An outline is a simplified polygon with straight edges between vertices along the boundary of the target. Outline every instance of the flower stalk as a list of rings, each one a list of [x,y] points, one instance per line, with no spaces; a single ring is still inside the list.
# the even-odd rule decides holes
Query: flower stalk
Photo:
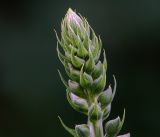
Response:
[[[102,42],[100,38],[101,37],[97,37],[94,31],[91,27],[86,19],[80,15],[78,15],[71,9],[69,9],[65,17],[62,21],[61,28],[61,39],[58,36],[56,32],[57,40],[57,50],[58,56],[65,69],[66,73],[68,76],[68,81],[65,80],[59,70],[59,74],[61,79],[66,88],[66,93],[67,99],[72,108],[81,113],[85,114],[88,118],[87,124],[76,125],[74,129],[68,128],[63,122],[60,117],[59,119],[63,126],[72,136],[77,137],[117,137],[121,129],[124,122],[125,116],[125,110],[124,112],[122,120],[119,117],[113,120],[109,120],[106,124],[103,130],[103,123],[108,117],[110,113],[111,109],[111,104],[115,95],[116,89],[116,80],[114,76],[114,84],[113,91],[111,86],[106,87],[106,78],[107,64],[105,50],[103,50],[103,62],[100,58],[102,50]],[[122,137],[128,137],[131,135],[127,134]]]

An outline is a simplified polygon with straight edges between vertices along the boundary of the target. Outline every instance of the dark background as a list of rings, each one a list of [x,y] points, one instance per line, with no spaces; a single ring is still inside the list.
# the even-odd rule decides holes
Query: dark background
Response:
[[[112,112],[109,119],[114,118],[119,115],[122,117],[124,106],[126,109],[126,120],[123,128],[121,134],[125,133],[129,131],[133,137],[159,137],[160,123],[160,79],[160,67],[159,63],[160,55],[160,1],[156,0],[135,0],[133,1],[123,0],[112,1],[106,0],[29,0],[1,0],[0,3],[0,137],[68,137],[70,136],[61,126],[57,118],[58,114],[62,117],[66,124],[73,128],[75,124],[82,124],[86,122],[86,117],[74,111],[69,105],[65,96],[65,88],[61,82],[57,72],[58,67],[64,72],[62,66],[57,57],[56,48],[56,38],[53,29],[55,28],[59,34],[61,20],[69,7],[75,9],[88,19],[89,23],[94,29],[96,33],[101,35],[103,46],[106,50],[109,69],[107,73],[108,79],[107,85],[113,82],[112,74],[115,74],[118,82],[117,94],[113,103]]]

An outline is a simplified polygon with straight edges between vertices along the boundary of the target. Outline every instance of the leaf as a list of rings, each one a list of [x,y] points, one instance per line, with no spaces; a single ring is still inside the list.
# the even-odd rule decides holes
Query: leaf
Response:
[[[88,52],[84,46],[83,43],[79,43],[81,44],[79,45],[77,53],[79,57],[85,58],[88,54]]]
[[[91,73],[94,69],[95,65],[95,64],[91,51],[89,47],[89,58],[86,63],[85,67],[87,72]]]
[[[85,61],[77,56],[74,55],[74,51],[72,49],[71,54],[71,61],[74,67],[79,68],[83,67],[82,66],[85,62]]]
[[[105,109],[104,107],[103,114],[103,120],[106,120],[110,114],[111,110],[111,102]]]
[[[117,84],[116,79],[114,75],[113,74],[114,82],[114,86],[112,96],[111,103],[113,100],[116,92]]]
[[[92,76],[88,74],[85,72],[83,72],[84,64],[81,68],[80,75],[80,84],[83,88],[87,88],[91,86],[93,82]]]
[[[65,86],[67,88],[68,88],[68,84],[67,83],[64,79],[60,71],[58,70],[59,75],[62,82]]]
[[[65,48],[58,36],[58,35],[55,29],[54,29],[58,43],[60,44],[63,49],[65,49]]]
[[[93,122],[94,121],[95,122],[101,119],[102,117],[102,112],[100,106],[97,104],[92,104],[94,105],[90,106],[88,114],[89,118],[89,120]]]
[[[106,79],[105,68],[103,64],[103,71],[99,78],[98,78],[95,80],[94,81],[92,87],[92,88],[94,92],[94,94],[101,93],[99,92],[103,91],[104,87],[105,88],[106,83]]]
[[[68,75],[71,79],[76,81],[79,82],[80,80],[80,71],[74,68],[71,63],[68,63],[69,72]]]
[[[69,63],[70,61],[70,60],[60,52],[59,47],[58,41],[57,43],[57,51],[58,57],[62,64],[64,65],[64,61],[67,60]]]
[[[76,137],[76,133],[75,130],[70,128],[66,126],[60,117],[58,116],[59,119],[62,125],[66,131],[67,131],[72,135]]]
[[[103,58],[103,63],[105,67],[105,70],[107,70],[107,63],[105,49],[103,52],[103,56],[104,60]]]
[[[123,115],[119,129],[121,130],[122,127],[124,123],[125,117],[125,108],[123,114]]]

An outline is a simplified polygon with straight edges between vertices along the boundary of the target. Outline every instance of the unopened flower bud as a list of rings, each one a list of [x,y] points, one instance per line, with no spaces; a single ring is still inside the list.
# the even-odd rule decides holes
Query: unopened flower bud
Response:
[[[107,137],[116,137],[120,131],[124,122],[125,116],[125,109],[123,115],[122,121],[120,118],[121,117],[117,117],[116,119],[108,121],[105,126],[106,134]]]
[[[102,112],[103,110],[103,120],[107,119],[111,111],[111,102],[109,105],[104,108],[103,108]]]
[[[93,82],[92,76],[90,75],[85,72],[83,72],[83,65],[80,72],[80,84],[83,88],[87,88],[91,87],[91,86]]]
[[[118,116],[116,119],[108,121],[105,127],[106,132],[107,136],[108,137],[117,137],[115,136],[119,133],[120,129],[119,130],[121,123],[120,119]]]
[[[83,113],[87,115],[88,111],[88,104],[86,100],[79,97],[68,91],[67,92],[67,97],[68,101],[73,108],[77,111]]]
[[[80,17],[70,8],[69,8],[67,13],[64,19],[64,20],[68,26],[68,27],[72,27],[76,26],[80,27],[80,26],[82,23],[82,21]]]
[[[84,92],[82,86],[81,88],[80,84],[75,81],[69,80],[69,82],[68,80],[69,90],[74,94],[79,97],[86,98],[86,96]]]
[[[98,100],[101,104],[102,108],[106,107],[110,102],[111,104],[112,94],[112,90],[110,86],[109,87],[109,88],[103,92],[102,92],[98,98]]]
[[[104,87],[105,89],[106,81],[106,71],[104,65],[103,66],[102,73],[98,78],[93,81],[93,87],[92,85],[93,94],[98,94],[103,91]]]
[[[89,109],[89,115],[88,113],[90,121],[96,121],[102,118],[102,112],[100,106],[97,104],[93,104]]]
[[[76,133],[78,137],[89,137],[90,135],[89,127],[85,124],[81,124],[83,125],[78,125],[75,127]]]

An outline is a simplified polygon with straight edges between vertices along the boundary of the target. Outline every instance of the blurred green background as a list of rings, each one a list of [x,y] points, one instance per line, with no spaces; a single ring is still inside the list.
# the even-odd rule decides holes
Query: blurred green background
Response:
[[[0,3],[0,137],[71,137],[68,133],[63,130],[56,116],[60,115],[66,124],[73,128],[75,124],[82,124],[86,122],[86,117],[74,111],[69,105],[65,96],[65,88],[60,80],[57,71],[58,68],[64,72],[63,67],[57,58],[56,47],[56,38],[53,29],[55,28],[60,34],[60,23],[66,12],[69,7],[75,9],[88,19],[89,23],[94,29],[96,33],[101,35],[103,46],[106,50],[108,63],[107,84],[113,83],[112,73],[116,75],[118,86],[116,96],[112,106],[112,112],[109,119],[114,118],[119,115],[122,116],[124,106],[126,109],[126,120],[121,134],[130,131],[133,137],[159,137],[160,123],[160,79],[160,63],[159,65],[160,53],[160,1],[156,0],[136,0],[132,1],[124,0],[119,1],[99,0],[11,0],[1,0]]]

